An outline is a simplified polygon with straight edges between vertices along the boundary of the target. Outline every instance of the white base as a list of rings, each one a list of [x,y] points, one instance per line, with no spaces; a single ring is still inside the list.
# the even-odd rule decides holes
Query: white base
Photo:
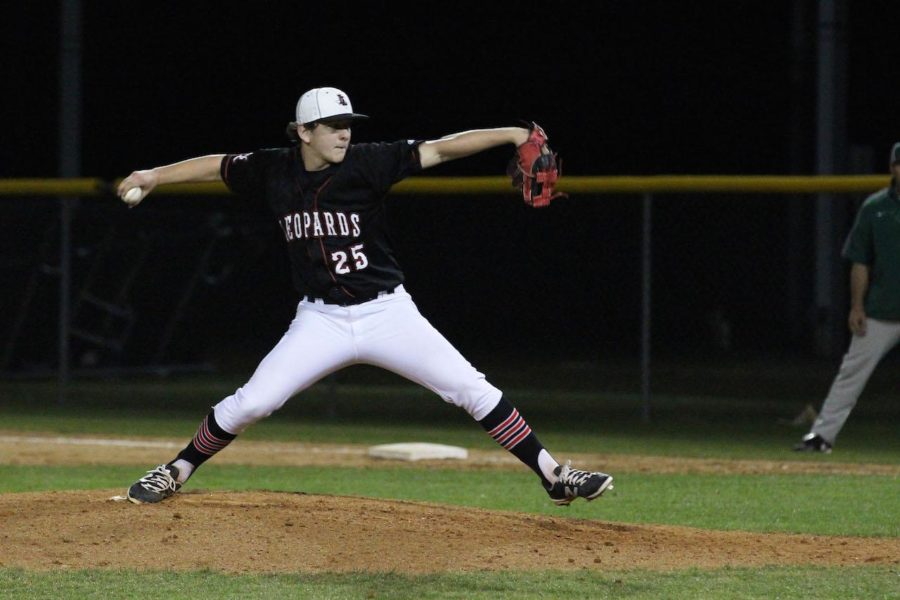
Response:
[[[447,445],[419,442],[421,443],[403,443],[387,444],[370,447],[367,454],[372,457],[408,461],[442,459],[466,459],[468,455],[466,448]]]

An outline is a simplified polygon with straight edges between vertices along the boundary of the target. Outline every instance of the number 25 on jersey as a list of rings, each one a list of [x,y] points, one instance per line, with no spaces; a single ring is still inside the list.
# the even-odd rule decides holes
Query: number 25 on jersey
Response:
[[[369,263],[367,258],[363,251],[364,244],[360,243],[349,247],[347,250],[339,250],[331,252],[331,259],[334,264],[334,270],[336,274],[342,275],[350,273],[352,271],[358,271],[367,267]],[[347,251],[349,249],[349,256]]]

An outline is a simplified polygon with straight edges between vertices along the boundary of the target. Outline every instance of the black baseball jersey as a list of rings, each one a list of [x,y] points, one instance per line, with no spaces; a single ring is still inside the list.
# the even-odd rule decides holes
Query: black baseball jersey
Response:
[[[394,254],[385,217],[384,200],[392,185],[421,170],[418,147],[421,142],[409,140],[390,143],[352,144],[342,162],[315,172],[305,171],[298,148],[265,149],[250,153],[225,155],[220,166],[222,179],[230,189],[254,203],[268,208],[275,216],[288,246],[294,284],[300,294],[324,299],[339,304],[354,304],[376,297],[379,291],[393,289],[405,280]]]

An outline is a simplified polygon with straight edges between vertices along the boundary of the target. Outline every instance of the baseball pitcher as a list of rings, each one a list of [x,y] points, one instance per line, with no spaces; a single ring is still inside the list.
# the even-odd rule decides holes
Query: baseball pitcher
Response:
[[[117,188],[120,198],[135,207],[159,184],[221,180],[249,203],[269,212],[283,235],[300,301],[288,329],[244,385],[216,404],[201,422],[195,436],[174,459],[151,470],[129,488],[127,497],[134,503],[155,503],[172,496],[205,461],[224,448],[250,425],[279,409],[285,402],[330,373],[352,364],[376,365],[416,382],[469,413],[497,442],[535,472],[554,503],[566,506],[578,497],[593,500],[612,487],[613,478],[605,473],[579,470],[558,463],[541,444],[522,414],[421,315],[404,286],[404,275],[392,248],[384,211],[385,200],[393,184],[436,165],[511,143],[517,148],[508,171],[527,205],[543,208],[560,195],[555,189],[559,173],[558,160],[547,144],[547,134],[537,125],[466,131],[430,141],[404,140],[388,143],[351,143],[351,125],[367,116],[354,112],[348,95],[339,89],[321,86],[303,94],[296,105],[296,119],[286,128],[293,146],[238,154],[210,155],[130,174]]]

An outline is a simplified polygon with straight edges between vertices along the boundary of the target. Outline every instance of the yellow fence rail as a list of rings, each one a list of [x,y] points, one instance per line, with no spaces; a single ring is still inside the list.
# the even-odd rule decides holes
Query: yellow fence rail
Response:
[[[645,421],[650,421],[651,259],[652,198],[654,194],[681,193],[827,194],[870,193],[889,185],[889,177],[882,175],[820,175],[798,176],[770,175],[654,175],[650,176],[565,176],[560,183],[560,190],[569,194],[633,194],[642,196],[641,286],[642,290],[641,323],[641,364],[642,416]],[[105,180],[97,178],[0,179],[0,197],[55,196],[61,199],[60,228],[60,270],[59,366],[60,402],[65,396],[69,373],[68,341],[69,337],[71,237],[72,203],[67,200],[76,197],[94,197],[111,199],[120,180]],[[515,194],[508,178],[500,176],[480,177],[420,177],[407,178],[392,189],[396,194],[443,195],[480,194]],[[158,195],[224,195],[230,193],[222,182],[164,185],[153,191]]]
[[[822,175],[800,176],[768,175],[739,176],[721,175],[654,175],[650,176],[567,176],[561,179],[560,190],[572,194],[683,193],[840,193],[869,192],[888,186],[890,179],[883,175]],[[0,196],[98,196],[110,194],[119,182],[95,178],[82,178],[66,179],[9,178],[0,180]],[[421,176],[407,179],[396,185],[392,191],[401,194],[492,194],[515,193],[508,178],[497,176],[475,177],[427,177]],[[154,194],[183,195],[219,195],[229,193],[223,183],[209,183],[164,185],[156,189]]]

